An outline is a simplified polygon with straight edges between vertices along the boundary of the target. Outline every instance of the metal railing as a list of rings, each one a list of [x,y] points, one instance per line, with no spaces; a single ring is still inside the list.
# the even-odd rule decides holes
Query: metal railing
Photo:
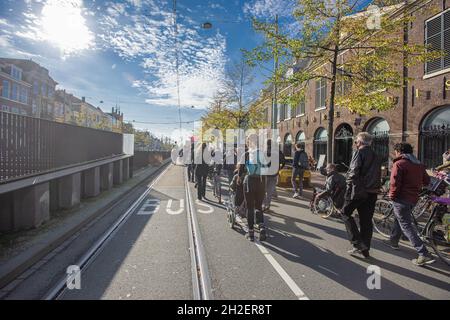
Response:
[[[122,154],[122,134],[62,123],[0,111],[0,183],[24,177],[54,170],[59,168],[114,156]]]

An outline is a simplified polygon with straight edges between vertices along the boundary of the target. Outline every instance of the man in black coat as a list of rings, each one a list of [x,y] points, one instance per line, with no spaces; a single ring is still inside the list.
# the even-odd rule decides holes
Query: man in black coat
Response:
[[[362,132],[357,135],[355,142],[356,149],[353,154],[349,169],[346,178],[347,185],[344,205],[342,209],[342,218],[346,227],[349,239],[353,246],[348,252],[353,255],[356,254],[369,258],[369,253],[373,231],[373,225],[372,220],[378,193],[381,186],[381,167],[378,158],[371,147],[373,138],[368,132]],[[359,219],[359,229],[352,215],[355,209],[358,211]]]

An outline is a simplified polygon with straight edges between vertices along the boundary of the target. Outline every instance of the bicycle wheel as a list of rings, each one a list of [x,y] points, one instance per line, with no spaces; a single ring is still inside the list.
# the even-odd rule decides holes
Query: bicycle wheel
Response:
[[[426,213],[430,213],[431,212],[430,209],[432,207],[432,203],[428,197],[421,197],[414,208],[413,209],[412,213],[415,219],[417,220]]]
[[[395,217],[393,213],[393,206],[391,202],[387,200],[383,199],[378,199],[375,205],[375,209],[373,217],[373,224],[376,231],[384,237],[389,238],[394,226]]]
[[[430,244],[435,252],[439,257],[441,259],[448,265],[450,265],[450,236],[448,226],[444,224],[443,225],[442,221],[433,220],[430,225],[427,232],[427,238]]]

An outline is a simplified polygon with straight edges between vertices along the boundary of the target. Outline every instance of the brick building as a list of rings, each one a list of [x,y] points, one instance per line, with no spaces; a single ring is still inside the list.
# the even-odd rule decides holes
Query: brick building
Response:
[[[22,80],[31,86],[32,88],[30,96],[31,112],[29,114],[35,117],[43,118],[53,120],[55,89],[57,83],[49,74],[48,70],[32,60],[22,59],[18,59],[0,58],[0,63],[7,65],[14,65],[22,72]]]
[[[428,167],[434,167],[442,161],[442,153],[450,148],[450,1],[440,0],[417,0],[412,3],[411,13],[415,18],[403,35],[409,43],[430,44],[443,50],[449,54],[438,60],[409,67],[398,64],[399,71],[406,77],[414,79],[408,83],[406,88],[385,93],[395,102],[395,107],[388,111],[379,112],[375,111],[366,116],[351,113],[343,106],[336,106],[334,124],[334,141],[333,146],[334,162],[348,164],[351,158],[353,138],[360,131],[367,131],[375,135],[374,148],[386,164],[391,162],[394,144],[403,141],[411,143],[419,157]],[[330,84],[323,80],[309,82],[306,90],[305,101],[294,110],[286,105],[278,105],[277,122],[284,153],[288,155],[292,154],[292,145],[296,142],[304,142],[307,152],[316,159],[327,151],[328,103],[327,98],[330,94]],[[272,122],[272,97],[267,95],[259,101],[265,105],[268,123]]]

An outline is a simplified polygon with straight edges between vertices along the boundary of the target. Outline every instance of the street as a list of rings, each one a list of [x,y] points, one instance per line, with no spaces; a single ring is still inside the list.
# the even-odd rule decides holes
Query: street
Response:
[[[413,266],[410,260],[416,257],[414,250],[403,242],[399,251],[394,251],[382,244],[378,234],[374,233],[372,259],[367,261],[347,255],[347,251],[350,247],[343,224],[336,218],[325,219],[310,213],[308,200],[296,200],[291,198],[289,193],[279,188],[279,197],[272,202],[272,212],[265,215],[268,232],[268,240],[262,243],[247,241],[243,226],[233,230],[228,227],[225,206],[218,204],[211,191],[211,184],[207,188],[206,201],[197,202],[195,185],[186,182],[185,167],[171,165],[156,180],[149,193],[88,266],[81,271],[81,289],[65,290],[59,298],[64,299],[195,299],[195,277],[201,273],[200,283],[203,290],[208,291],[212,299],[333,299],[450,299],[450,269],[440,261],[426,268]],[[201,244],[206,266],[193,271],[188,213],[190,206],[198,224]],[[380,289],[369,289],[367,283],[371,273],[366,270],[371,265],[379,266],[381,273]],[[226,191],[225,178],[221,190]],[[203,288],[206,283],[210,288]]]

